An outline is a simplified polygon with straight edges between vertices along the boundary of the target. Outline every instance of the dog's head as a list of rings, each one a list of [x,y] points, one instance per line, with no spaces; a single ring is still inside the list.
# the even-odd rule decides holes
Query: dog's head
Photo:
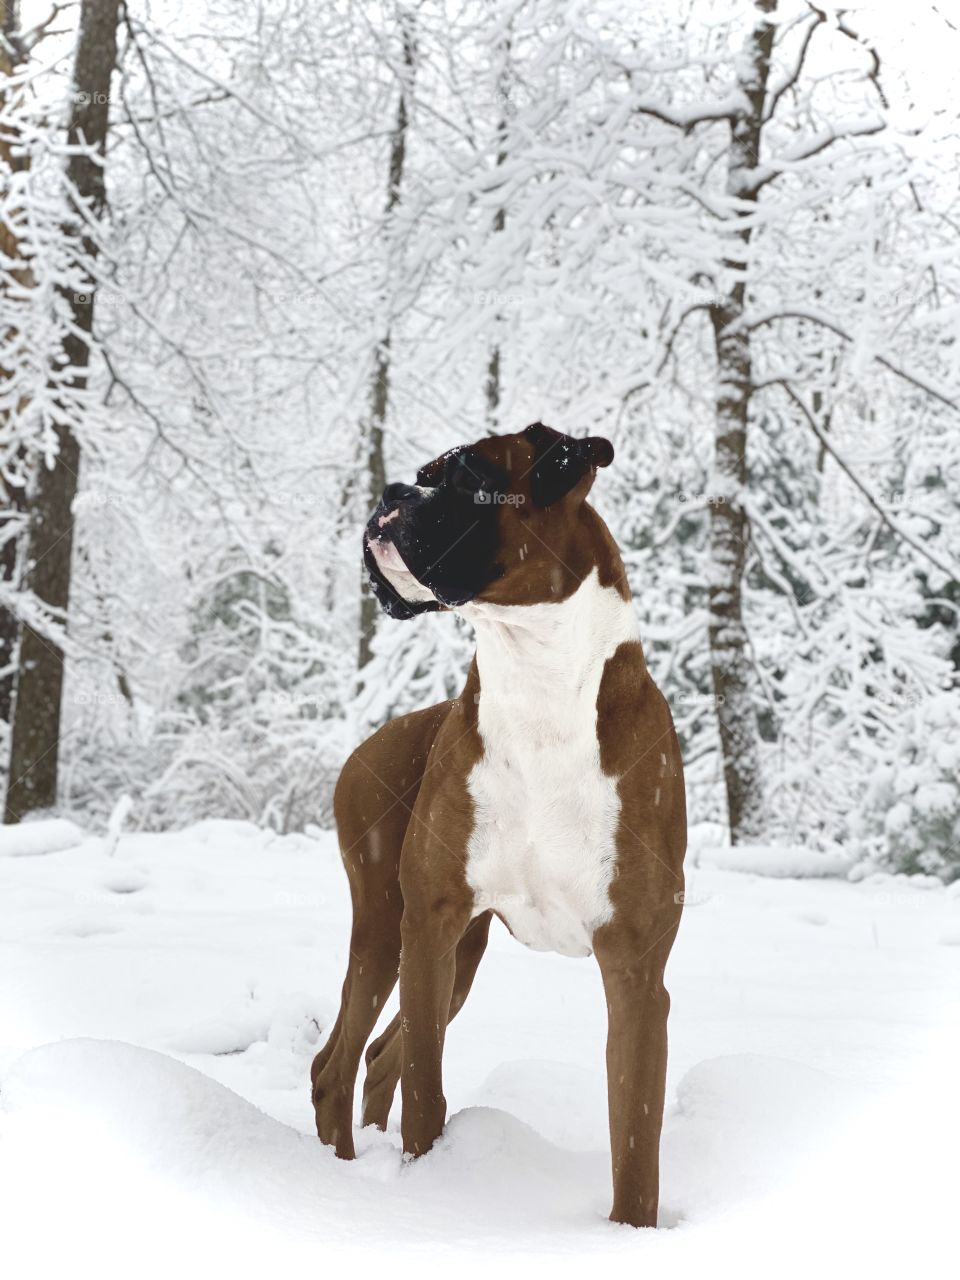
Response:
[[[374,591],[383,608],[393,617],[408,618],[423,612],[477,603],[530,604],[562,598],[568,591],[570,575],[579,581],[571,539],[598,467],[610,465],[614,447],[602,437],[573,438],[536,423],[520,433],[485,437],[472,444],[452,449],[420,468],[414,485],[396,483],[388,485],[364,532],[364,557]]]

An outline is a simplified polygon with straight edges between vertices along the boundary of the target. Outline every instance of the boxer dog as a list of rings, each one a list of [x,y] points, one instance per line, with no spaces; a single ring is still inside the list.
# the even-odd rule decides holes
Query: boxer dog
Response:
[[[428,1152],[445,1127],[442,1058],[446,1026],[462,1007],[482,957],[493,915],[526,946],[578,957],[596,955],[608,1008],[607,1065],[614,1221],[642,1227],[657,1223],[659,1143],[664,1099],[669,998],[662,978],[681,915],[686,825],[681,756],[669,709],[647,670],[624,568],[613,538],[587,498],[598,468],[610,465],[614,448],[602,437],[573,438],[536,423],[521,433],[491,436],[439,456],[418,471],[415,485],[389,484],[366,528],[362,549],[373,589],[386,613],[405,620],[432,610],[455,609],[476,629],[477,650],[459,697],[390,721],[352,753],[339,778],[333,807],[354,909],[349,957],[339,1016],[311,1071],[318,1136],[345,1159],[355,1156],[352,1128],[354,1086],[363,1048],[399,975],[401,1011],[367,1050],[361,1122],[385,1128],[398,1080],[401,1084],[403,1149],[411,1158]]]

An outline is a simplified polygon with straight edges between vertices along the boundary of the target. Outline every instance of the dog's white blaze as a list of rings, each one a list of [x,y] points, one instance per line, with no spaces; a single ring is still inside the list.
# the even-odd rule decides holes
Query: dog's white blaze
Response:
[[[475,914],[492,908],[506,921],[516,938],[532,948],[574,956],[590,955],[594,930],[611,917],[609,886],[615,868],[615,840],[620,808],[616,780],[601,771],[597,733],[597,696],[605,664],[621,643],[640,638],[634,610],[613,588],[600,586],[596,569],[568,600],[529,606],[463,605],[459,611],[475,626],[480,687],[478,722],[484,753],[467,778],[476,821],[467,849],[467,879],[475,894]]]

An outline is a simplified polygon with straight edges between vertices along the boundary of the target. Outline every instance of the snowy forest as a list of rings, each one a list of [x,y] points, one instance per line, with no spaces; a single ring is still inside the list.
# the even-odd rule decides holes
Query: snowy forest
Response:
[[[96,829],[121,816],[130,830],[160,831],[206,818],[242,819],[282,834],[329,826],[336,773],[353,744],[388,717],[457,692],[472,648],[469,626],[446,612],[403,624],[381,614],[363,581],[359,534],[387,479],[406,479],[444,448],[540,420],[574,435],[605,434],[617,448],[592,497],[624,553],[650,667],[670,702],[682,742],[691,822],[713,824],[721,842],[842,848],[867,866],[953,878],[960,868],[960,138],[952,99],[960,23],[949,5],[840,7],[801,0],[689,0],[632,5],[572,0],[200,0],[91,0],[55,5],[5,0],[0,48],[0,748],[8,824],[54,812]]]
[[[651,1276],[657,1279],[953,1276],[960,1122],[960,226],[960,7],[952,0],[103,0],[0,0],[0,1236],[6,1273],[38,1280],[353,1275]],[[505,436],[535,425],[519,484],[568,540],[595,531],[595,617],[547,599],[542,556],[516,537],[511,568],[455,609],[389,617],[389,566],[427,592],[437,580],[404,559],[402,508],[452,492],[466,443],[505,457],[496,497],[521,499]],[[479,719],[485,626],[515,607],[528,636],[483,685],[493,727],[432,751],[460,717]],[[585,469],[555,504],[533,493],[544,426]],[[476,645],[482,659],[460,701],[380,733],[368,758],[353,749],[394,716],[460,695]],[[630,773],[664,738],[642,655],[677,724],[688,822],[675,743]],[[581,499],[610,527],[630,582],[600,578],[616,552]],[[491,595],[519,565],[541,594]],[[512,908],[579,929],[522,933]],[[450,449],[450,483],[417,472]],[[470,570],[502,568],[470,542]],[[578,645],[596,668],[596,686],[577,674]]]

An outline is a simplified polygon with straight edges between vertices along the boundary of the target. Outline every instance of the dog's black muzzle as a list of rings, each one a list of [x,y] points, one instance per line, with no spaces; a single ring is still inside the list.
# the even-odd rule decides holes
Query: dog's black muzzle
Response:
[[[422,613],[442,609],[442,605],[435,601],[411,601],[404,599],[381,571],[371,548],[372,543],[393,545],[399,553],[409,572],[416,574],[409,566],[409,556],[416,539],[411,520],[413,510],[424,501],[422,493],[412,486],[396,483],[386,486],[382,497],[365,528],[363,540],[363,558],[374,594],[383,609],[389,616],[402,620],[407,620]]]

